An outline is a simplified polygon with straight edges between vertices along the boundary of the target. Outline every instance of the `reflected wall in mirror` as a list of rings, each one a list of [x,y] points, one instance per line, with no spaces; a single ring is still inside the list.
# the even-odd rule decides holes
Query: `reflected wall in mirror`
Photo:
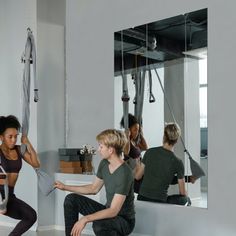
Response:
[[[140,121],[141,118],[143,132],[149,148],[162,145],[163,133],[165,122],[173,122],[175,119],[181,129],[181,138],[175,146],[174,153],[181,159],[184,164],[186,176],[192,176],[192,170],[190,164],[190,159],[184,150],[187,149],[193,158],[201,167],[205,175],[198,179],[193,183],[186,182],[185,186],[192,202],[192,206],[207,208],[208,177],[208,170],[207,166],[208,162],[207,125],[207,9],[202,9],[161,20],[122,30],[114,33],[114,68],[115,86],[114,90],[115,102],[115,127],[120,129],[120,121],[123,115],[123,103],[121,98],[123,94],[122,73],[127,80],[128,94],[130,98],[128,105],[129,107],[129,113],[135,114]],[[171,185],[168,190],[168,194],[173,194],[178,192],[178,185]],[[137,99],[141,105],[137,109]]]

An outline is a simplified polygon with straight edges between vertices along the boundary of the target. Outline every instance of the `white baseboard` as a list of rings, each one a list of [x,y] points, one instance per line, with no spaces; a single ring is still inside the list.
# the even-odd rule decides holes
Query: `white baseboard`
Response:
[[[46,231],[53,230],[57,230],[55,225],[48,225],[46,226],[38,226],[37,231]]]
[[[64,231],[65,229],[65,227],[61,225],[50,225],[46,226],[39,226],[37,230],[38,231],[48,231],[53,230]],[[93,236],[94,234],[92,230],[84,229],[83,232],[85,234]]]
[[[17,223],[13,222],[0,221],[0,226],[9,227],[13,228],[17,225],[15,224]],[[37,227],[38,226],[34,225],[29,229],[32,231],[37,231]]]

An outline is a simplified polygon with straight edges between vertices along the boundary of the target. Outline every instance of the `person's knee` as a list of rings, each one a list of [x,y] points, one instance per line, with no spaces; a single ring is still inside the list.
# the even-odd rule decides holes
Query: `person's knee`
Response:
[[[35,210],[33,210],[31,214],[31,218],[30,216],[31,220],[32,226],[37,220],[37,214]]]
[[[94,221],[92,226],[93,228],[93,232],[94,230],[95,235],[101,236],[105,236],[109,234],[111,236],[119,236],[118,232],[110,227],[110,223],[106,220],[97,220],[99,221]]]
[[[24,220],[28,222],[28,224],[32,226],[37,220],[37,214],[36,212],[33,208],[31,209],[28,211],[27,210],[27,214],[26,214],[21,218]]]
[[[67,208],[65,209],[72,207],[73,207],[73,203],[75,199],[75,195],[77,194],[72,193],[70,194],[69,194],[65,197],[64,204],[64,208]]]
[[[99,233],[105,229],[103,223],[103,221],[101,220],[97,221],[94,221],[92,226],[93,228],[93,232],[94,230],[95,235],[99,235]]]

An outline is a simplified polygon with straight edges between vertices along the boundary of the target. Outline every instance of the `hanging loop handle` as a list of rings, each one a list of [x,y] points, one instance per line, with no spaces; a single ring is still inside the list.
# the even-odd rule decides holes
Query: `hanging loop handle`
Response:
[[[150,67],[148,71],[149,77],[149,103],[154,103],[155,101],[155,97],[152,91],[152,75]]]

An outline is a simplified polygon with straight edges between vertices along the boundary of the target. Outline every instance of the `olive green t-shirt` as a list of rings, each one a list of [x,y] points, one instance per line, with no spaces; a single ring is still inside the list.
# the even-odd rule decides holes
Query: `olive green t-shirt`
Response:
[[[125,162],[120,166],[111,174],[108,167],[110,163],[106,160],[104,159],[100,162],[97,173],[97,177],[103,180],[106,192],[106,196],[107,200],[106,207],[110,207],[113,198],[115,194],[119,194],[127,196],[126,197],[125,201],[118,215],[122,216],[128,219],[133,219],[135,215],[134,206],[134,193],[133,189],[134,179],[132,172],[130,168]]]
[[[173,152],[163,148],[164,147],[155,147],[147,150],[144,156],[142,161],[145,166],[145,170],[144,174],[143,181],[140,188],[139,194],[145,197],[147,197],[155,200],[164,201],[164,203],[167,199],[167,195],[168,189],[175,175],[180,179],[184,178],[184,168],[183,164],[181,160],[177,158]]]

